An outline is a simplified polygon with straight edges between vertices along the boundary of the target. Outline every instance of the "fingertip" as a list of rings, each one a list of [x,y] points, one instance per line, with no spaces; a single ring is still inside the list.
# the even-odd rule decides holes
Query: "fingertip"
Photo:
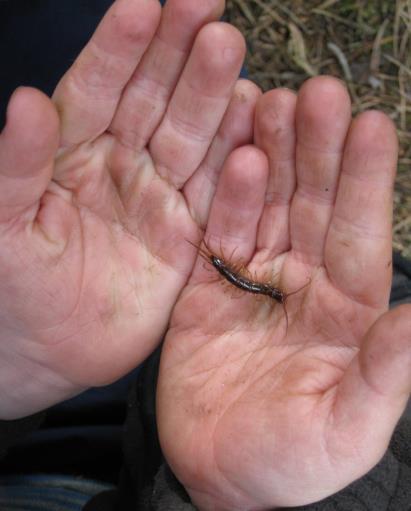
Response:
[[[49,97],[39,90],[31,87],[20,86],[11,95],[7,109],[7,119],[6,126],[13,128],[16,126],[21,127],[27,126],[27,131],[31,131],[30,126],[32,128],[41,126],[42,132],[46,135],[49,133],[54,134],[58,127],[59,121],[58,114]]]
[[[375,110],[367,110],[357,115],[352,123],[352,129],[355,129],[360,135],[357,139],[359,144],[371,147],[376,151],[380,149],[386,151],[387,148],[392,151],[398,152],[398,138],[397,129],[393,121],[383,112]]]
[[[254,117],[257,102],[262,93],[259,87],[249,80],[243,79],[239,79],[236,83],[231,101],[229,105],[224,118],[220,126],[220,136],[227,140],[234,141],[235,146],[251,143],[253,138],[254,124]]]
[[[271,147],[274,139],[277,145],[292,142],[292,150],[294,150],[295,137],[294,133],[295,127],[295,117],[297,98],[296,93],[287,88],[279,88],[264,93],[258,100],[256,111],[256,133],[257,143],[262,146],[268,143],[267,147]]]
[[[411,352],[411,304],[402,304],[392,309],[379,318],[371,328],[370,333],[371,339],[375,338],[371,335],[375,333],[377,340],[384,345],[391,336],[395,340],[389,345],[404,343],[404,348],[409,346]],[[402,352],[404,351],[395,347],[393,348],[398,352]]]
[[[51,179],[54,167],[54,160],[59,141],[59,119],[54,105],[46,95],[36,89],[21,87],[13,93],[8,106],[6,125],[0,137],[0,222],[6,222],[20,215],[24,210],[28,212],[26,219],[32,219],[36,208],[32,209],[44,192]]]
[[[151,40],[160,21],[162,10],[161,6],[157,0],[117,0],[108,11],[102,21],[100,28],[100,33],[95,43],[109,52],[117,51],[123,47],[146,45]],[[111,44],[106,48],[107,41]]]
[[[340,112],[346,111],[348,106],[351,107],[351,99],[346,85],[341,80],[331,76],[318,76],[308,79],[301,87],[298,94],[298,103],[303,104],[308,110],[308,112],[314,112],[320,108],[324,110],[331,107],[334,110],[339,108]]]
[[[204,0],[200,2],[194,2],[191,0],[168,0],[163,9],[163,14],[165,22],[161,27],[159,36],[167,38],[169,30],[173,31],[176,25],[182,27],[176,41],[180,49],[184,49],[187,44],[187,36],[191,37],[192,31],[198,31],[205,24],[217,20],[223,15],[225,7],[225,0]]]
[[[28,173],[34,165],[37,169],[44,165],[57,151],[59,140],[59,118],[55,107],[50,99],[43,93],[36,89],[28,87],[18,87],[11,96],[7,109],[6,124],[1,136],[4,147],[2,166],[2,172],[9,170],[14,173],[20,169]],[[12,159],[12,162],[7,162],[8,157]]]
[[[360,114],[353,120],[349,130],[345,146],[343,166],[344,173],[348,175],[354,175],[370,183],[383,185],[383,191],[392,189],[397,166],[399,143],[395,125],[387,115],[379,111],[369,110]],[[386,207],[392,208],[392,196],[388,194],[385,201]]]
[[[340,79],[329,75],[320,75],[307,79],[302,85],[299,91],[299,97],[303,99],[306,95],[310,96],[314,95],[317,101],[322,100],[324,95],[325,98],[331,95],[333,96],[337,94],[344,98],[349,98],[350,96],[346,83]]]
[[[383,314],[374,324],[367,333],[361,353],[360,362],[365,380],[378,395],[407,400],[411,390],[411,304],[403,304]]]
[[[270,109],[281,110],[283,109],[287,111],[295,106],[297,95],[295,92],[290,89],[283,87],[270,90],[264,93],[259,100],[258,107],[259,113],[263,114],[266,109]]]
[[[395,323],[400,322],[402,327],[404,327],[406,332],[411,340],[411,304],[402,304],[392,309],[391,314],[393,319]]]
[[[265,187],[268,177],[268,163],[266,154],[254,146],[250,145],[237,148],[233,151],[227,159],[223,172],[225,178],[233,184],[235,183],[238,187],[244,188],[244,191],[250,187],[255,189]],[[234,192],[238,193],[239,189]]]
[[[243,102],[250,101],[257,102],[262,95],[262,91],[260,87],[252,81],[244,78],[241,78],[237,80],[234,91],[234,95],[238,100]]]
[[[304,83],[298,94],[296,116],[297,135],[303,145],[313,148],[318,148],[322,151],[329,151],[336,152],[341,150],[351,119],[351,100],[346,86],[341,80],[328,76],[319,76],[311,79]]]
[[[197,56],[206,59],[206,65],[217,73],[227,74],[227,68],[238,68],[238,74],[245,56],[246,48],[244,37],[238,29],[228,23],[216,21],[207,24],[199,31],[195,44],[199,50]]]
[[[240,259],[249,260],[255,250],[258,226],[264,205],[264,201],[268,176],[268,162],[264,153],[254,146],[248,145],[234,150],[227,159],[224,165],[212,206],[208,221],[206,238],[216,241],[216,246],[220,245],[228,252],[235,249]]]

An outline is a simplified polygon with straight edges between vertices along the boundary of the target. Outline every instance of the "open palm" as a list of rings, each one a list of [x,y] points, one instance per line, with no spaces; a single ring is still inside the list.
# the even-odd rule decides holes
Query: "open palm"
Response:
[[[185,239],[195,239],[205,223],[219,168],[232,148],[249,141],[252,134],[252,120],[259,89],[248,81],[236,82],[246,49],[240,33],[229,25],[214,21],[221,15],[223,1],[209,0],[193,7],[189,0],[171,0],[162,11],[157,0],[116,0],[88,44],[57,87],[52,101],[37,90],[19,88],[10,100],[6,126],[0,138],[0,299],[1,419],[29,414],[81,391],[84,387],[109,383],[137,365],[154,349],[165,329],[173,306],[191,271],[195,256]]]
[[[331,78],[316,78],[306,83],[297,97],[286,89],[269,92],[258,101],[256,121],[256,145],[240,148],[227,160],[213,202],[205,239],[213,253],[246,267],[248,276],[264,282],[272,280],[287,294],[307,285],[287,299],[288,326],[283,305],[239,290],[219,278],[215,269],[199,257],[193,274],[176,307],[162,353],[158,392],[159,436],[168,462],[201,510],[261,510],[309,503],[330,495],[364,474],[382,457],[394,427],[405,406],[410,386],[410,308],[387,313],[391,276],[391,225],[392,185],[396,167],[397,147],[395,129],[384,115],[370,111],[352,121],[349,97],[343,85]]]

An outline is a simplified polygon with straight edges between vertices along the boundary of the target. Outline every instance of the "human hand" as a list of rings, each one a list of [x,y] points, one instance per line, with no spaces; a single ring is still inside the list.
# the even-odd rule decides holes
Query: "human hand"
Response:
[[[166,328],[173,305],[191,271],[196,255],[184,239],[196,239],[206,219],[217,173],[230,150],[252,139],[254,107],[260,92],[250,81],[237,81],[245,50],[242,34],[229,25],[217,22],[225,3],[220,0],[207,0],[194,4],[189,0],[170,0],[162,11],[157,0],[117,0],[101,22],[96,33],[57,87],[52,102],[36,89],[19,88],[10,100],[6,126],[0,137],[0,341],[0,419],[10,419],[33,413],[92,386],[110,383],[139,364],[155,347]]]
[[[309,284],[286,300],[288,327],[282,304],[237,290],[231,284],[219,285],[216,270],[199,256],[193,273],[176,306],[162,352],[157,400],[160,441],[168,463],[200,510],[262,510],[307,504],[329,496],[369,471],[382,457],[394,428],[405,407],[411,387],[411,306],[403,306],[387,313],[391,279],[391,223],[392,191],[397,159],[397,137],[390,119],[378,112],[365,112],[352,121],[349,95],[340,82],[328,77],[317,77],[305,83],[297,97],[288,90],[273,90],[258,100],[256,120],[256,145],[237,149],[226,161],[211,210],[205,240],[213,253],[245,265],[250,276],[265,281],[276,274],[278,285],[287,294]]]

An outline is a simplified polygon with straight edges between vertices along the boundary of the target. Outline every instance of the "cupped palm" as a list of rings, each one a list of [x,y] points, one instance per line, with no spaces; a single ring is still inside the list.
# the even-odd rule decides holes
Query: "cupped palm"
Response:
[[[387,313],[391,274],[391,244],[390,217],[392,185],[396,159],[396,136],[391,124],[381,113],[365,113],[352,122],[348,96],[341,85],[328,77],[309,80],[296,98],[291,92],[279,90],[264,95],[257,108],[256,147],[243,147],[227,160],[211,212],[205,242],[215,254],[222,256],[243,275],[278,286],[286,294],[302,288],[285,301],[288,323],[282,303],[234,288],[200,255],[194,272],[175,309],[162,353],[158,394],[159,431],[163,449],[172,468],[201,510],[261,510],[308,504],[336,492],[369,470],[383,455],[393,429],[405,405],[409,391],[410,347],[406,334],[409,327],[409,308]],[[318,97],[324,102],[324,108],[318,109]]]
[[[38,91],[24,88],[17,90],[9,103],[7,123],[0,139],[0,229],[1,369],[2,418],[14,418],[35,412],[93,385],[108,384],[141,363],[162,339],[174,304],[193,267],[194,255],[185,239],[193,239],[204,225],[213,186],[207,176],[218,172],[222,162],[233,147],[248,140],[258,89],[247,80],[236,83],[245,49],[241,34],[228,24],[216,22],[223,6],[221,0],[210,0],[192,11],[185,0],[171,0],[162,11],[157,0],[141,1],[116,0],[88,44],[60,82],[51,100]],[[198,201],[198,183],[205,181],[205,198]],[[232,119],[246,121],[241,129],[230,128]]]

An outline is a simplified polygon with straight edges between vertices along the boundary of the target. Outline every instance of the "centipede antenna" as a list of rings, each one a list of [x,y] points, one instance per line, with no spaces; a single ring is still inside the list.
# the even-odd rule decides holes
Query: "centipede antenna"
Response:
[[[224,261],[228,261],[227,260],[224,253],[222,246],[222,243],[221,236],[219,241],[220,249],[220,258],[221,256]]]
[[[187,241],[187,242],[197,249],[200,255],[201,256],[208,262],[210,262],[210,257],[209,255],[204,249],[197,245],[191,242],[190,240],[186,239],[184,240]],[[208,250],[207,244],[206,247]],[[204,243],[205,245],[205,242]]]
[[[205,240],[204,238],[202,241],[202,242],[210,254],[212,253],[212,252],[209,246]]]
[[[184,238],[187,243],[188,243],[199,250],[200,248],[200,247],[192,242],[186,238]]]

